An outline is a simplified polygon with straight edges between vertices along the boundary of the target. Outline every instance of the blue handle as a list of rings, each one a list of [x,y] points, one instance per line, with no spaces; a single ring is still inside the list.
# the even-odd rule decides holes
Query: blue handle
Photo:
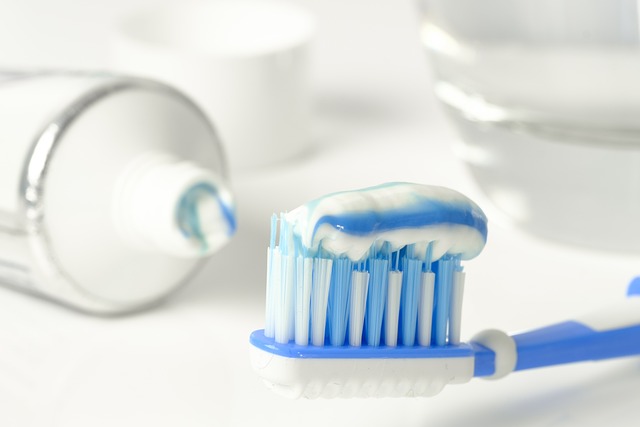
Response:
[[[515,371],[582,361],[599,360],[640,354],[640,325],[617,329],[602,331],[596,331],[576,321],[565,322],[513,336],[517,350],[517,359]]]
[[[506,360],[515,361],[515,368],[512,364],[497,376],[504,375],[512,369],[516,371],[554,365],[584,361],[593,361],[635,355],[640,355],[640,276],[630,283],[627,294],[630,298],[614,307],[594,313],[580,321],[568,321],[512,336],[512,343],[506,346],[484,345],[480,343],[472,343],[475,355],[475,376],[482,377],[495,376],[497,359],[501,355],[506,356]],[[505,333],[495,331],[505,338],[509,340]]]

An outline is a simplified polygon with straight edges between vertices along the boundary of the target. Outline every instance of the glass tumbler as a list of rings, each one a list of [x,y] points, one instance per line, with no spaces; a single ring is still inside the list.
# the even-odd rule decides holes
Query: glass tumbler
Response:
[[[435,94],[460,136],[455,150],[465,162],[476,181],[496,207],[515,224],[540,236],[567,243],[610,251],[640,253],[640,80],[640,11],[635,0],[419,0],[422,14],[421,37],[433,69]]]

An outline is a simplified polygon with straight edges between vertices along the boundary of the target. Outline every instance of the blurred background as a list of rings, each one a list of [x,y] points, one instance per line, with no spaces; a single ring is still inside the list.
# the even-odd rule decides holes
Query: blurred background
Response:
[[[409,181],[452,187],[475,199],[490,217],[489,241],[481,257],[465,264],[468,272],[463,321],[463,340],[490,326],[513,332],[559,321],[623,298],[628,282],[639,273],[640,151],[637,114],[640,110],[638,10],[637,1],[542,1],[290,0],[313,16],[314,23],[305,65],[309,126],[295,146],[276,148],[288,152],[268,162],[257,162],[252,152],[225,147],[232,154],[230,180],[237,207],[238,231],[233,241],[213,256],[184,288],[162,304],[144,312],[112,318],[94,317],[0,287],[0,424],[10,426],[146,426],[343,425],[460,426],[472,424],[502,426],[563,426],[638,425],[640,362],[635,358],[528,371],[494,382],[475,380],[469,384],[449,386],[433,399],[412,399],[288,401],[268,391],[252,371],[248,359],[248,335],[262,326],[269,216],[326,193],[394,181]],[[157,10],[170,1],[3,0],[0,4],[0,69],[46,69],[122,70],[120,26],[132,13]],[[159,79],[157,66],[148,73]],[[197,66],[213,66],[206,59]],[[185,59],[172,56],[175,65]]]

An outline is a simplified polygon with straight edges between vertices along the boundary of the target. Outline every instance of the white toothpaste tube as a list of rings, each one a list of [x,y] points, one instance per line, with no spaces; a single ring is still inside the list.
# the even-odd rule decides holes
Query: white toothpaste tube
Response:
[[[39,295],[88,312],[108,314],[132,311],[153,304],[183,283],[205,259],[228,241],[235,229],[234,207],[228,186],[223,152],[213,127],[198,107],[176,90],[155,82],[100,73],[33,72],[0,74],[0,283]]]

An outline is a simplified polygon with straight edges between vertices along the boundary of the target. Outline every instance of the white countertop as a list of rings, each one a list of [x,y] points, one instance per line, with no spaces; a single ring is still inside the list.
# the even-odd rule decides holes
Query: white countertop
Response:
[[[573,249],[533,238],[502,224],[451,150],[456,137],[437,108],[430,90],[429,67],[417,37],[417,15],[412,1],[383,0],[299,1],[317,15],[320,27],[314,50],[314,150],[289,162],[233,177],[239,212],[239,234],[186,288],[156,309],[123,318],[92,318],[0,287],[0,425],[16,427],[83,426],[246,426],[251,425],[298,426],[357,425],[380,426],[561,426],[639,425],[640,360],[634,359],[575,365],[518,373],[496,382],[473,380],[470,384],[447,386],[441,394],[431,399],[397,399],[289,401],[269,392],[251,370],[248,359],[248,337],[251,331],[262,327],[266,246],[270,213],[289,209],[327,192],[393,181],[415,181],[457,188],[478,202],[490,216],[489,242],[483,254],[466,264],[467,282],[463,320],[463,339],[491,326],[510,331],[546,325],[624,297],[627,282],[639,272],[637,258]],[[10,0],[0,4],[0,47],[4,53],[0,66],[32,66],[107,67],[106,40],[110,20],[133,5],[151,2],[26,1]]]

